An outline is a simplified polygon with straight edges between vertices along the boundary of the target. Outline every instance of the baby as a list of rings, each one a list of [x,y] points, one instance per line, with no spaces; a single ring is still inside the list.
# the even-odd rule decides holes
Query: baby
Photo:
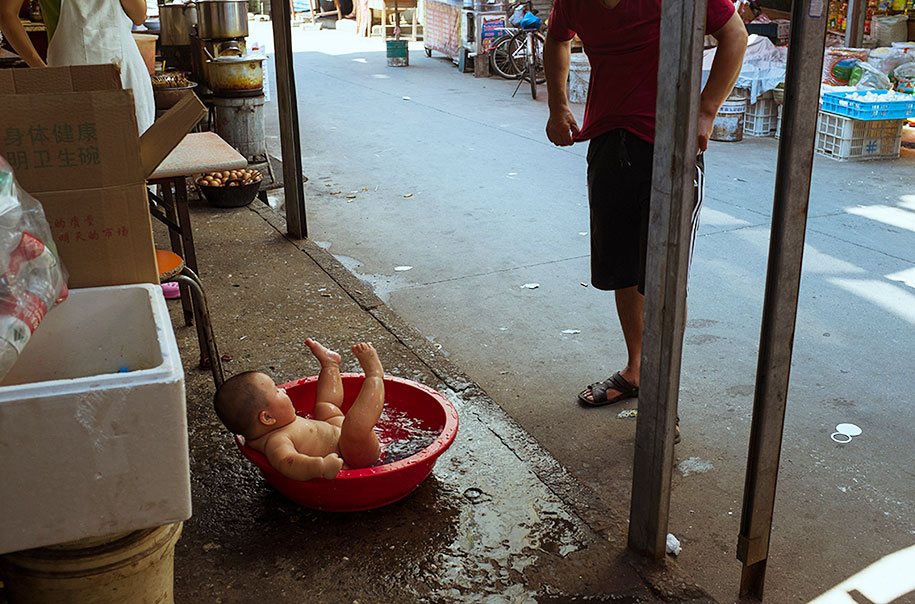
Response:
[[[365,380],[353,404],[345,415],[340,408],[343,401],[343,388],[339,367],[341,355],[308,338],[305,343],[321,365],[312,420],[297,416],[289,396],[265,374],[252,371],[233,376],[217,390],[214,401],[216,413],[227,428],[234,433],[244,436],[247,446],[263,453],[274,468],[288,478],[304,481],[319,477],[331,479],[337,476],[344,462],[354,468],[372,466],[380,457],[381,449],[374,428],[382,412],[384,400],[383,369],[376,351],[370,343],[359,343],[351,347],[365,374]]]

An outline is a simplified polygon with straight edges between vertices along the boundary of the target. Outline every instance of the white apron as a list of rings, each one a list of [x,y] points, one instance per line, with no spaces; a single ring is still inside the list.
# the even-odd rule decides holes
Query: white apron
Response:
[[[144,133],[155,120],[155,108],[151,82],[147,68],[131,32],[132,22],[122,8],[118,0],[62,0],[58,25],[48,47],[48,66],[63,66],[114,63],[120,69],[123,88],[133,92],[139,133]]]

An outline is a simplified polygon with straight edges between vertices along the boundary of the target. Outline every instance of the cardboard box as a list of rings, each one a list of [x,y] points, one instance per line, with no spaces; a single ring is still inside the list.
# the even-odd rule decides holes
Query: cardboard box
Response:
[[[159,283],[145,181],[167,155],[207,112],[195,95],[187,95],[139,138],[132,92],[121,89],[119,73],[113,64],[39,69],[0,70],[0,153],[11,165],[21,187],[42,202],[56,245],[70,275],[69,286],[73,288],[148,282]]]
[[[158,285],[138,284],[71,290],[69,299],[44,318],[19,360],[0,385],[0,466],[4,483],[0,503],[0,554],[92,537],[124,532],[186,520],[191,514],[189,460],[183,368],[165,302]]]

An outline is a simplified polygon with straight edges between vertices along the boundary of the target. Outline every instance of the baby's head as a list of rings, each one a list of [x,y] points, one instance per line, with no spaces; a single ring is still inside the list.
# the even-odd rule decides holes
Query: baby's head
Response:
[[[295,409],[289,397],[283,389],[278,388],[270,377],[261,372],[251,371],[236,375],[227,380],[218,388],[214,397],[214,405],[217,415],[228,430],[235,434],[240,434],[249,439],[254,439],[270,431],[286,425],[295,420]]]

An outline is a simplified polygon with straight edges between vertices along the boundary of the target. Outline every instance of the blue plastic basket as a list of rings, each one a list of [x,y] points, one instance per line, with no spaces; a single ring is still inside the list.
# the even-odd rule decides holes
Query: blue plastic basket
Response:
[[[915,96],[911,96],[911,100],[894,100],[867,102],[850,98],[854,95],[863,94],[859,92],[844,92],[840,93],[824,93],[823,98],[822,110],[828,112],[861,120],[875,120],[902,119],[915,116]],[[890,91],[883,90],[881,91],[867,91],[883,95],[888,95]]]

